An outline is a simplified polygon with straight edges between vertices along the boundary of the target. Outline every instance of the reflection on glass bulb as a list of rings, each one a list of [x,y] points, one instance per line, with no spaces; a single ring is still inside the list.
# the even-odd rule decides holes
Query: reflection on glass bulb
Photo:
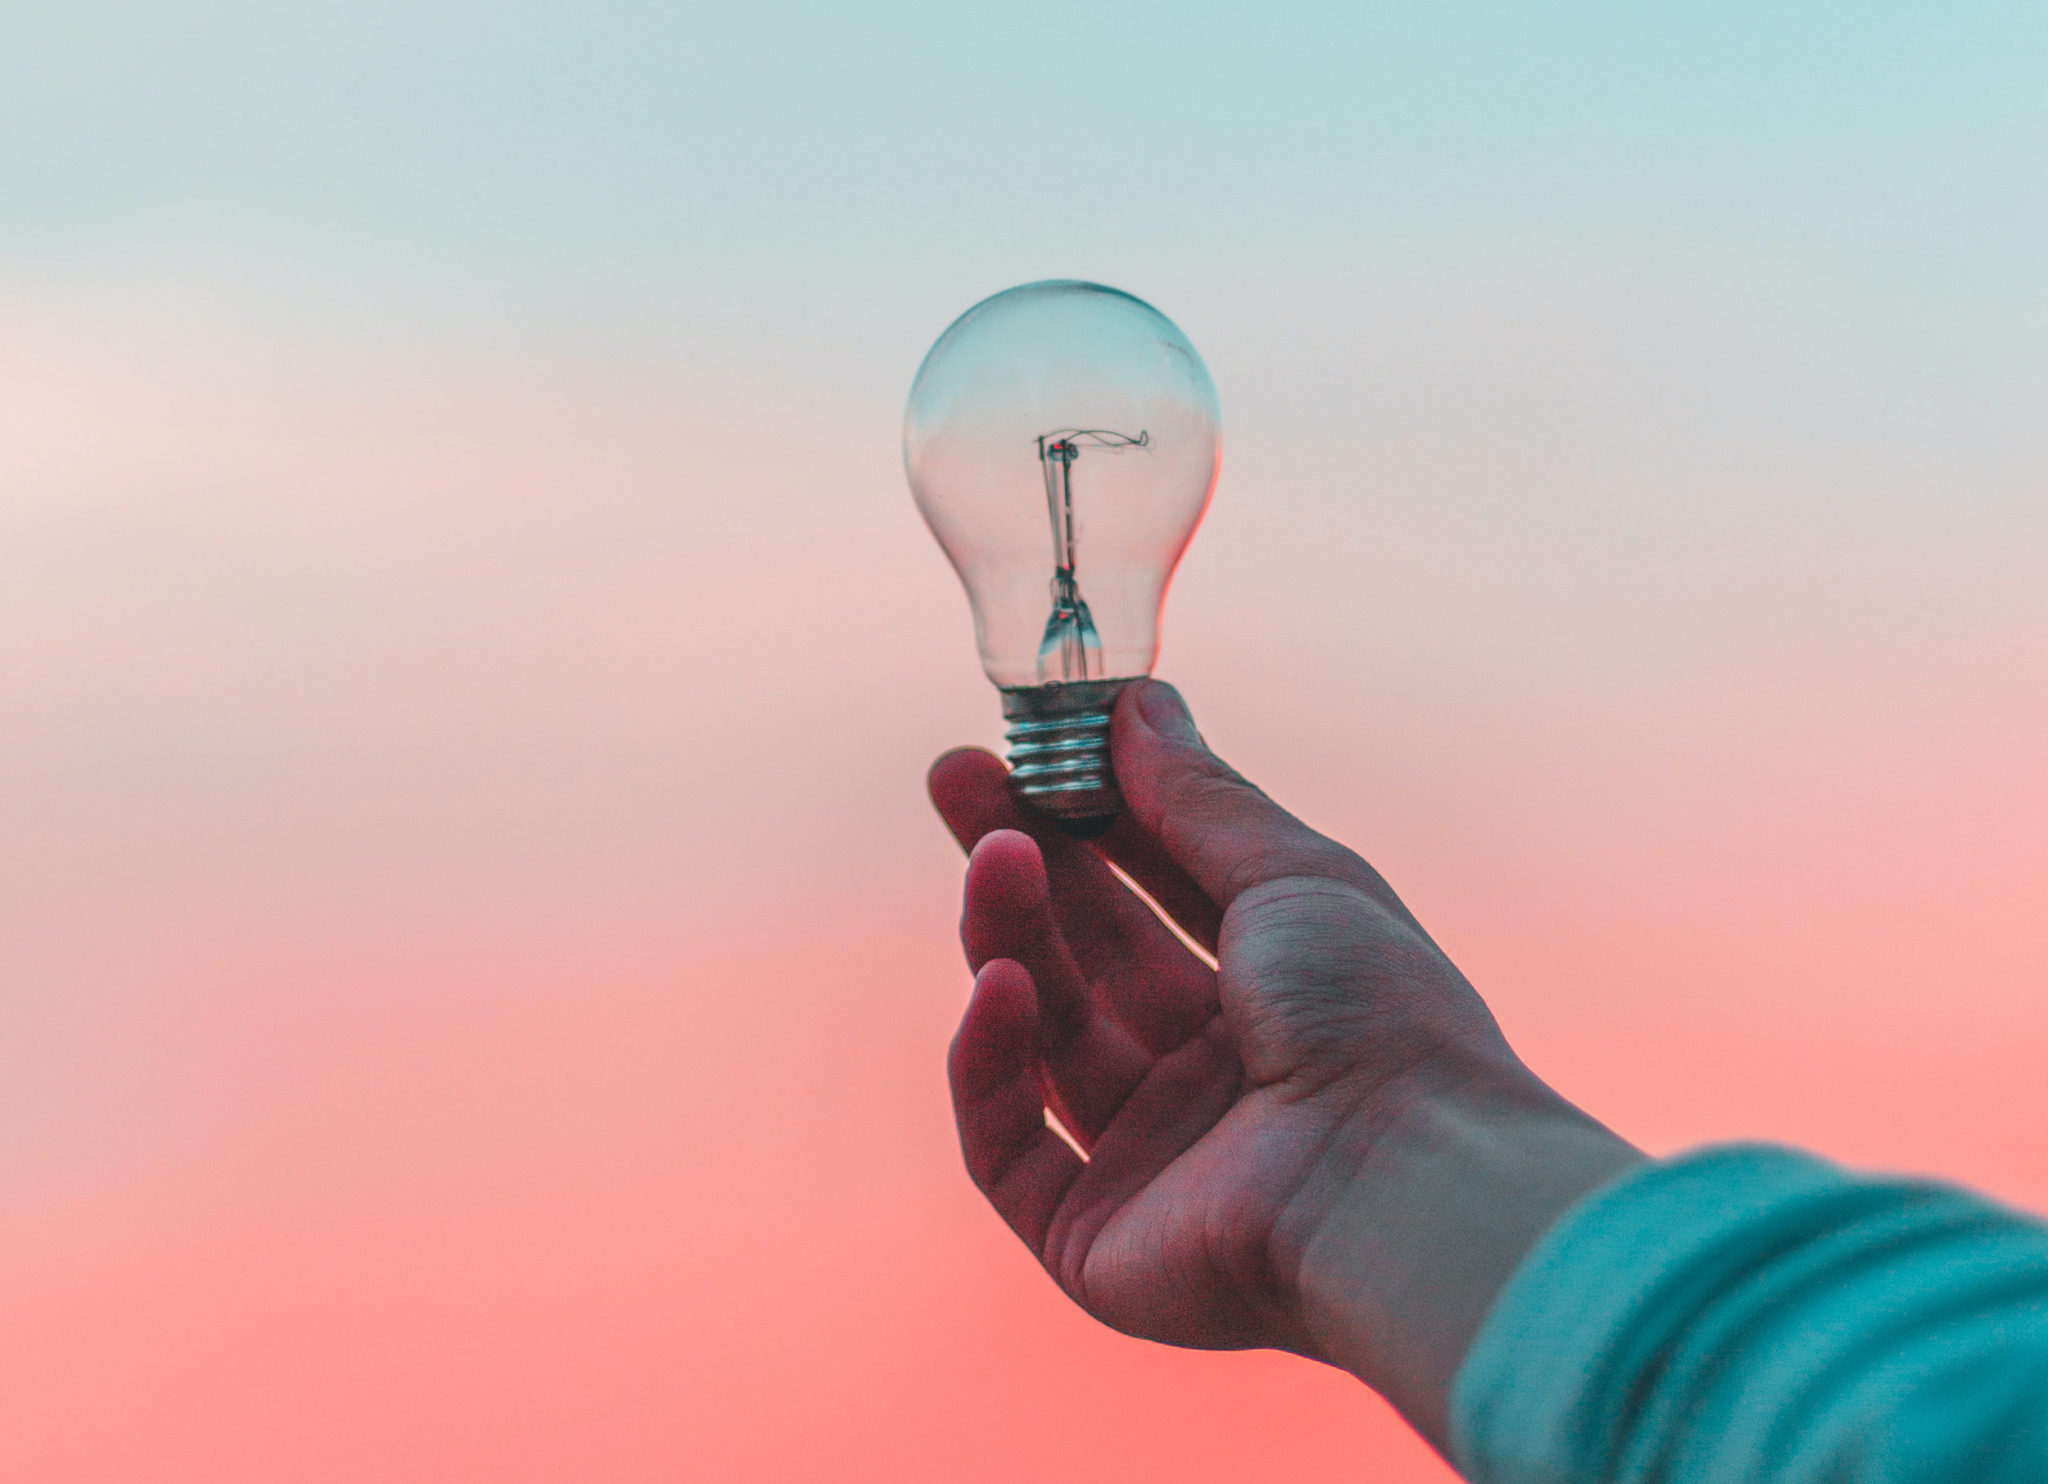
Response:
[[[970,308],[934,343],[913,383],[905,423],[905,465],[917,504],[968,591],[984,670],[1001,691],[1010,729],[1013,786],[1028,801],[1084,835],[1106,827],[1120,806],[1108,760],[1108,716],[1125,682],[1149,674],[1157,654],[1159,613],[1169,579],[1211,496],[1219,463],[1219,413],[1214,388],[1198,353],[1174,325],[1151,306],[1117,290],[1077,281],[1045,281],[1007,290]]]

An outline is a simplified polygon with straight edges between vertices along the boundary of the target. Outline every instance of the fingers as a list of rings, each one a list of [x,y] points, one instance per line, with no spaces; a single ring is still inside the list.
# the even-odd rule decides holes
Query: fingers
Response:
[[[1033,982],[1019,963],[996,959],[980,969],[971,1002],[950,1050],[948,1071],[964,1160],[971,1177],[1006,1221],[1035,1253],[1044,1254],[1047,1233],[1060,1204],[1087,1164],[1047,1126],[1035,1052],[1037,1009]]]
[[[1151,1067],[1154,1057],[1119,1021],[1108,1015],[1069,952],[1057,926],[1042,857],[1033,841],[1011,830],[998,830],[984,837],[970,858],[962,927],[963,944],[973,969],[1001,959],[1019,964],[1037,988],[1036,1052],[1046,1074],[1046,1091],[1063,1123],[1089,1146]]]
[[[1222,915],[1220,909],[1180,866],[1165,852],[1156,839],[1137,824],[1128,810],[1120,814],[1108,832],[1095,842],[1096,848],[1158,904],[1171,920],[1213,957],[1217,949]]]
[[[927,777],[927,791],[937,811],[963,850],[970,851],[981,838],[995,829],[1015,829],[1038,836],[1046,824],[1030,815],[1014,798],[1008,784],[1008,769],[1000,759],[983,748],[963,747],[947,752],[934,762]]]
[[[1099,852],[1135,881],[1186,934],[1214,954],[1221,911],[1146,831],[1135,824],[1129,811],[1120,814],[1109,832],[1089,846],[1080,844],[1016,800],[1008,785],[1008,768],[992,754],[980,748],[959,748],[938,758],[928,777],[928,792],[962,849],[971,850],[977,841],[994,829],[1017,829],[1038,840],[1056,874],[1069,859],[1099,867]],[[1103,881],[1113,880],[1108,872],[1091,873]]]
[[[1260,883],[1296,876],[1319,876],[1349,882],[1407,915],[1383,879],[1355,854],[1302,824],[1208,751],[1177,691],[1161,681],[1134,682],[1121,696],[1113,722],[1112,748],[1119,782],[1134,830],[1156,842],[1161,851],[1217,908],[1226,909],[1243,892]]]
[[[1078,972],[1116,1018],[1149,1050],[1158,1054],[1180,1044],[1208,1021],[1216,1006],[1215,976],[1107,866],[1095,847],[1068,838],[1016,801],[1008,786],[1008,772],[999,759],[980,749],[961,749],[943,756],[933,767],[928,785],[935,805],[962,846],[969,849],[995,831],[1021,831],[1037,842],[1058,931]],[[1168,895],[1202,902],[1197,927],[1206,924],[1213,945],[1215,909],[1182,877],[1153,845],[1150,857],[1164,863],[1149,879],[1132,874],[1159,900],[1152,880],[1165,881]],[[1008,948],[990,948],[990,955],[1020,956]],[[1118,865],[1123,868],[1126,845],[1116,844]],[[1132,858],[1145,842],[1133,834]],[[1185,929],[1201,940],[1186,918],[1177,918]]]

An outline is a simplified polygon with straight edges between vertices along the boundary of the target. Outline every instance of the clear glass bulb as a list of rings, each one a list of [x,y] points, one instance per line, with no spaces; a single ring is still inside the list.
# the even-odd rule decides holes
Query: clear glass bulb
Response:
[[[1209,373],[1191,343],[1163,314],[1126,293],[1091,283],[1055,279],[996,293],[961,315],[932,346],[914,380],[905,419],[905,467],[918,506],[967,589],[984,670],[1001,691],[1010,731],[1013,786],[1027,801],[1084,834],[1106,827],[1120,806],[1108,760],[1107,718],[1124,683],[1149,674],[1157,656],[1160,609],[1170,578],[1211,497],[1219,466],[1219,408]]]

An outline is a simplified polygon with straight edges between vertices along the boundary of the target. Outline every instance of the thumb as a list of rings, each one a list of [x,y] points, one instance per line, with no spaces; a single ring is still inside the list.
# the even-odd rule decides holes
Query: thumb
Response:
[[[1222,910],[1253,886],[1289,877],[1310,876],[1346,881],[1397,907],[1387,883],[1357,855],[1297,820],[1210,751],[1177,689],[1163,682],[1144,679],[1125,688],[1113,718],[1112,755],[1119,785],[1132,818]]]

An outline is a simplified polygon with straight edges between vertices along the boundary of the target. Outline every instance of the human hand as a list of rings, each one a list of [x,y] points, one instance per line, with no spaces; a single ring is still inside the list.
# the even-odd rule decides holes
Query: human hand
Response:
[[[977,986],[949,1059],[955,1105],[969,1174],[1065,1291],[1092,1314],[1131,1335],[1200,1348],[1279,1347],[1348,1367],[1383,1391],[1440,1443],[1443,1392],[1492,1296],[1530,1242],[1566,1205],[1636,1156],[1541,1084],[1513,1055],[1480,998],[1369,864],[1290,816],[1210,754],[1171,687],[1140,681],[1123,693],[1111,740],[1126,813],[1092,846],[1066,838],[1013,801],[1002,762],[978,749],[948,753],[932,769],[931,797],[970,858],[962,935]],[[1215,963],[1190,948],[1110,868],[1133,879]],[[1049,1108],[1089,1154],[1084,1161],[1044,1121]]]

